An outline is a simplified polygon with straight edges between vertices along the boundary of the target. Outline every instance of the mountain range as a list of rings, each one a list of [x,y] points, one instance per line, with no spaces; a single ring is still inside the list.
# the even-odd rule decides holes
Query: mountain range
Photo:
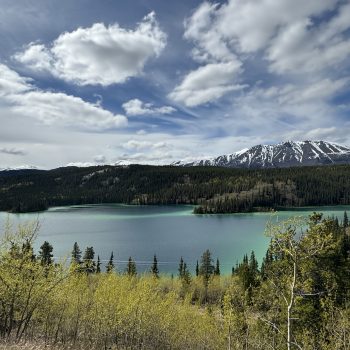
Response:
[[[234,153],[222,155],[216,157],[199,159],[192,161],[176,161],[170,164],[173,166],[189,167],[198,166],[208,166],[234,168],[250,168],[254,169],[273,168],[283,168],[299,166],[309,166],[346,164],[350,164],[350,148],[333,142],[321,141],[310,141],[288,141],[273,145],[257,145]],[[103,166],[107,165],[114,166],[128,166],[132,164],[128,161],[121,161],[110,164],[100,164],[86,163],[86,165],[77,165],[69,164],[66,166],[84,167]],[[0,168],[0,171],[29,170],[40,170],[34,166],[24,165],[24,166]]]
[[[336,164],[350,164],[350,148],[335,143],[323,141],[288,141],[274,145],[258,145],[233,153],[212,158],[202,159],[191,162],[187,162],[179,161],[172,163],[172,165],[189,167],[190,166],[215,166],[233,168],[280,168],[300,166],[310,166]]]

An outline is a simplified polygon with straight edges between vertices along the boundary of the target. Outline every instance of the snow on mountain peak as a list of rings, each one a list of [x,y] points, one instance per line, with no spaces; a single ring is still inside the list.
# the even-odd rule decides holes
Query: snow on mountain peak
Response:
[[[350,164],[350,148],[338,144],[333,142],[305,140],[307,141],[294,141],[290,140],[273,145],[258,145],[230,154],[208,159],[203,159],[191,162],[174,162],[173,165],[188,166],[218,166],[234,168],[269,168],[299,166],[335,164]]]

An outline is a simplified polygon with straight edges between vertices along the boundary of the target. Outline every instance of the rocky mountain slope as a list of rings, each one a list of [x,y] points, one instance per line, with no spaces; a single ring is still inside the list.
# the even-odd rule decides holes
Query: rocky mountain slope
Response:
[[[257,145],[232,154],[224,155],[215,158],[198,160],[193,162],[184,162],[180,161],[172,163],[172,165],[185,166],[216,166],[234,168],[277,168],[297,166],[328,165],[327,164],[350,164],[350,148],[334,143],[323,141],[288,141],[274,145]]]

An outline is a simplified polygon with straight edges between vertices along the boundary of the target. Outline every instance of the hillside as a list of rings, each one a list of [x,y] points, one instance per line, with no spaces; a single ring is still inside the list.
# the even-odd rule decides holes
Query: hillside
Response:
[[[37,170],[6,171],[0,173],[0,211],[23,212],[44,210],[51,206],[97,203],[156,204],[190,204],[201,205],[199,212],[228,213],[302,206],[350,204],[350,165],[312,167],[300,167],[276,169],[233,169],[213,167],[198,167],[150,166],[132,165],[130,166],[106,166],[82,168],[70,167],[54,169],[49,171]]]

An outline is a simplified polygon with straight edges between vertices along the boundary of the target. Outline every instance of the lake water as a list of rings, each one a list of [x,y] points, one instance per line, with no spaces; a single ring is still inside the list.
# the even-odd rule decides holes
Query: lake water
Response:
[[[41,226],[40,232],[35,246],[36,251],[46,239],[53,245],[55,257],[69,257],[74,243],[77,241],[82,251],[88,246],[93,246],[95,251],[100,257],[104,265],[113,250],[117,269],[122,272],[130,255],[136,262],[138,271],[148,270],[155,254],[157,255],[160,272],[176,273],[181,255],[190,268],[194,272],[196,262],[204,250],[210,249],[214,259],[219,258],[222,273],[230,273],[232,266],[253,250],[260,261],[265,254],[269,240],[264,234],[266,223],[270,220],[282,220],[295,215],[307,215],[315,211],[321,211],[326,216],[337,216],[342,221],[344,210],[350,210],[350,206],[345,206],[314,208],[308,208],[303,210],[283,211],[273,215],[269,213],[255,213],[212,215],[192,215],[193,206],[132,206],[113,204],[109,205],[94,205],[59,207],[41,213],[11,214],[0,212],[0,224],[2,228],[8,215],[14,223],[39,219]]]

